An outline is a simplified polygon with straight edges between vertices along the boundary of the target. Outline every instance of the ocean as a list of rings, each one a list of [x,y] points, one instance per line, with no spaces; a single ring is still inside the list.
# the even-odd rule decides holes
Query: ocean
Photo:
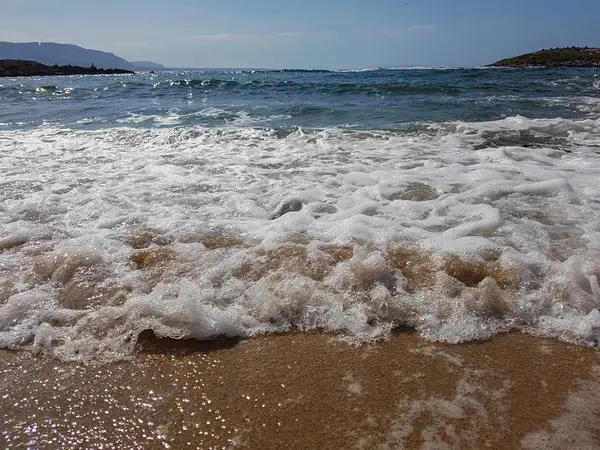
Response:
[[[178,70],[131,75],[1,79],[0,89],[0,348],[26,349],[66,361],[115,361],[133,356],[139,334],[148,329],[161,338],[207,340],[220,336],[243,337],[290,331],[322,330],[355,344],[386,340],[395,329],[410,328],[427,340],[455,343],[483,340],[511,330],[595,347],[600,335],[600,72],[590,69],[389,69],[318,71],[276,70]]]

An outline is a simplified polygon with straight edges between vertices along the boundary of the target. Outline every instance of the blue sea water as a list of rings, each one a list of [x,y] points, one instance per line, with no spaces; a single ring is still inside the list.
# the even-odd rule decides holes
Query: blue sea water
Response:
[[[392,69],[321,71],[275,70],[178,70],[130,75],[0,79],[0,348],[33,349],[64,360],[112,360],[130,356],[143,330],[175,338],[209,339],[221,335],[246,337],[262,333],[322,329],[354,342],[370,342],[386,338],[395,327],[413,327],[425,338],[453,343],[482,339],[512,329],[594,346],[600,338],[600,73],[593,69],[470,69]]]
[[[0,79],[0,122],[4,129],[39,126],[43,124],[85,129],[123,125],[144,127],[153,126],[198,126],[213,127],[237,125],[278,128],[309,127],[345,127],[361,129],[392,129],[425,122],[462,121],[490,121],[517,115],[533,118],[583,118],[600,111],[598,100],[600,76],[596,69],[426,69],[322,71],[275,70],[199,70],[165,71],[124,76],[89,76]]]

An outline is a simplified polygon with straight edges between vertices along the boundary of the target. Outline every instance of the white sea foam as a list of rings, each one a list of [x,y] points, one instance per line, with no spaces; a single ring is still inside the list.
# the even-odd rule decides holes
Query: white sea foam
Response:
[[[129,113],[127,117],[124,117],[116,120],[117,123],[128,124],[141,124],[147,122],[154,122],[158,126],[171,126],[176,125],[181,123],[181,118],[177,111],[169,111],[169,113],[165,115],[148,115],[132,113]]]
[[[217,335],[248,336],[266,332],[319,327],[358,342],[385,338],[394,326],[412,326],[427,338],[452,342],[481,339],[511,328],[592,345],[600,338],[600,184],[600,120],[533,120],[513,116],[499,122],[435,124],[420,134],[334,129],[295,132],[283,138],[274,131],[233,126],[226,128],[114,128],[87,132],[45,127],[29,131],[0,131],[0,347],[33,348],[64,359],[117,358],[130,354],[140,331],[152,328],[158,335],[207,339]]]

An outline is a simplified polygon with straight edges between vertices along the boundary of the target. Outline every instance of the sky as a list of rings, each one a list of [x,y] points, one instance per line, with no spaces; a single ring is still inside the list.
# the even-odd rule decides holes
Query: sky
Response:
[[[383,67],[460,67],[484,65],[499,59],[545,48],[563,46],[600,46],[600,0],[301,0],[170,0],[0,0],[0,41],[25,42],[35,41],[69,43],[114,53],[130,61],[149,60],[179,68],[360,68]]]

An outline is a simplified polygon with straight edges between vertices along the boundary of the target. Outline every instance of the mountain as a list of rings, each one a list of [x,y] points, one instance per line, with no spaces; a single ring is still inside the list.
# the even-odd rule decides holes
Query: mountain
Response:
[[[538,67],[600,67],[600,48],[578,47],[570,47],[566,48],[545,49],[534,53],[530,53],[515,57],[501,60],[489,65],[491,67],[513,67],[517,68]]]
[[[165,69],[164,65],[149,61],[136,61],[134,62],[129,62],[138,70],[158,70]]]
[[[93,67],[80,67],[71,65],[65,66],[59,66],[57,65],[51,66],[32,61],[16,60],[0,60],[0,77],[40,76],[82,75],[126,74],[135,73],[124,69],[105,69]]]
[[[0,42],[0,60],[23,60],[34,61],[51,66],[56,65],[69,65],[85,67],[89,67],[93,64],[96,68],[133,70],[136,68],[127,61],[111,53],[88,49],[83,48],[75,45],[51,43],[40,43],[36,42],[30,43],[20,43]]]

